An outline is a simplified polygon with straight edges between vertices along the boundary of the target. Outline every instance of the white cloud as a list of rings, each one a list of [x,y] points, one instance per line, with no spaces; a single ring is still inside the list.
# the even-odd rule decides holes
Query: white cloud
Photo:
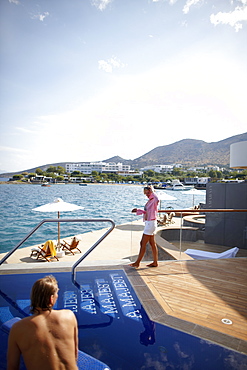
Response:
[[[32,134],[39,134],[39,131],[37,130],[30,129],[26,127],[16,127],[17,130],[23,132],[23,133]]]
[[[91,4],[97,8],[98,9],[102,11],[106,9],[106,7],[114,0],[91,0]]]
[[[37,165],[35,152],[34,148],[29,149],[19,148],[17,147],[17,143],[16,147],[0,146],[0,154],[1,152],[0,160],[0,164],[1,168],[5,168],[5,172],[8,172],[23,171],[28,168],[34,167]],[[43,163],[42,160],[41,163]]]
[[[193,6],[201,2],[202,2],[203,4],[204,0],[187,0],[185,6],[183,8],[183,12],[184,14],[188,14],[191,6]]]
[[[99,69],[104,71],[108,73],[112,73],[114,68],[123,68],[125,66],[124,63],[123,63],[115,57],[113,57],[107,60],[108,61],[103,60],[99,60],[98,63],[98,67]]]
[[[49,12],[45,12],[42,14],[36,14],[31,16],[32,19],[37,19],[43,22],[46,17],[49,16]]]
[[[188,27],[188,24],[187,20],[185,20],[180,23],[182,27],[188,28],[186,27]]]
[[[175,4],[178,0],[168,0],[169,3],[171,5]],[[162,2],[167,1],[167,0],[151,0],[154,2]]]
[[[242,30],[243,22],[247,22],[247,0],[241,0],[243,6],[238,6],[231,12],[220,12],[216,14],[211,14],[210,19],[211,23],[215,25],[222,24],[231,25],[229,26],[234,27],[236,32],[238,32],[241,28]]]
[[[104,71],[108,73],[111,73],[112,71],[112,66],[107,62],[103,60],[99,60],[98,63],[98,67],[99,69]]]
[[[243,27],[243,22],[247,22],[247,0],[231,0],[232,5],[237,3],[240,5],[235,7],[235,9],[231,12],[219,12],[216,14],[211,14],[210,19],[211,23],[215,25],[224,24],[229,25],[235,28],[236,33],[237,32]],[[188,14],[190,10],[191,7],[197,5],[203,5],[205,1],[203,0],[186,0],[186,2],[183,8],[183,12],[184,14]],[[169,0],[169,4],[171,5],[175,4],[177,0]],[[153,0],[153,2],[157,2],[161,0]]]
[[[17,0],[9,0],[9,3],[13,3],[17,5],[21,3]]]
[[[28,153],[28,150],[22,148],[10,147],[4,146],[0,146],[0,152],[8,152],[13,153],[11,152],[24,153]]]

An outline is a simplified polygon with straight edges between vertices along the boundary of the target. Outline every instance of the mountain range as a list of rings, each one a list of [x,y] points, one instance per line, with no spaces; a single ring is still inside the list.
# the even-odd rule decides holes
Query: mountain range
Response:
[[[172,144],[157,147],[145,154],[133,160],[127,160],[120,157],[116,156],[103,160],[103,162],[120,162],[129,165],[134,169],[139,169],[145,166],[159,164],[182,164],[186,166],[197,166],[216,165],[220,167],[229,167],[230,159],[230,145],[237,142],[243,141],[247,141],[247,132],[216,142],[208,143],[202,140],[186,139],[181,140]],[[32,173],[38,168],[45,170],[51,166],[60,166],[65,167],[65,163],[81,163],[79,162],[63,162],[59,163],[55,163],[38,166],[30,169],[17,172],[7,173],[0,174],[0,176],[5,177],[11,176],[25,172]]]

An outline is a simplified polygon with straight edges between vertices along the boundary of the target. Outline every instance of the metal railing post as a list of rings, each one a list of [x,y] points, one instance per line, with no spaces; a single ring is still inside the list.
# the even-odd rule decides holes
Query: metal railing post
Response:
[[[182,234],[183,220],[183,216],[181,211],[180,216],[180,242],[179,247],[180,255],[180,259],[181,259],[182,243]]]
[[[88,251],[84,253],[84,255],[80,258],[76,262],[72,267],[72,280],[73,284],[75,284],[79,289],[79,285],[76,281],[75,276],[75,270],[78,265],[96,248],[107,236],[114,228],[115,227],[115,223],[111,220],[107,220],[107,221],[112,223],[112,226],[103,234],[101,238],[97,240],[97,241]]]

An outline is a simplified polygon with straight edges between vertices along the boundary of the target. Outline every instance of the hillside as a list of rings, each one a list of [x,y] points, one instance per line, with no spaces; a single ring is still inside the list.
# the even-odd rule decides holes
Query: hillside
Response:
[[[120,162],[130,165],[135,168],[140,168],[148,165],[159,164],[169,164],[180,163],[187,166],[196,166],[210,165],[229,166],[230,160],[230,145],[236,142],[247,141],[247,133],[237,135],[217,142],[207,143],[201,140],[187,139],[182,140],[169,145],[161,146],[154,149],[140,157],[133,160],[125,160],[119,157],[112,157],[106,161]]]
[[[117,156],[102,160],[106,162],[119,162],[130,165],[134,169],[143,167],[148,165],[159,164],[172,164],[179,163],[188,166],[199,166],[208,165],[229,166],[230,160],[230,145],[237,142],[243,141],[247,141],[247,132],[217,142],[207,143],[201,140],[185,139],[168,145],[160,146],[141,156],[133,160],[127,160]],[[34,168],[11,173],[6,173],[0,174],[3,177],[7,177],[24,172],[28,172],[30,173],[35,172],[36,168],[44,170],[51,166],[60,166],[65,167],[65,163],[73,163],[71,162],[62,162],[60,163],[55,163],[38,166]]]

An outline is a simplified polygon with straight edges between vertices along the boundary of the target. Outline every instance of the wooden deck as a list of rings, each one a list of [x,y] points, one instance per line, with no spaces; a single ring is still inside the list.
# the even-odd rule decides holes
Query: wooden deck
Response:
[[[128,267],[124,268],[138,296],[149,316],[153,320],[161,323],[214,342],[241,352],[247,353],[247,258],[241,258],[213,260],[164,261],[160,263],[158,268],[147,268],[144,262],[138,270]],[[222,319],[231,320],[232,324],[223,324]]]

